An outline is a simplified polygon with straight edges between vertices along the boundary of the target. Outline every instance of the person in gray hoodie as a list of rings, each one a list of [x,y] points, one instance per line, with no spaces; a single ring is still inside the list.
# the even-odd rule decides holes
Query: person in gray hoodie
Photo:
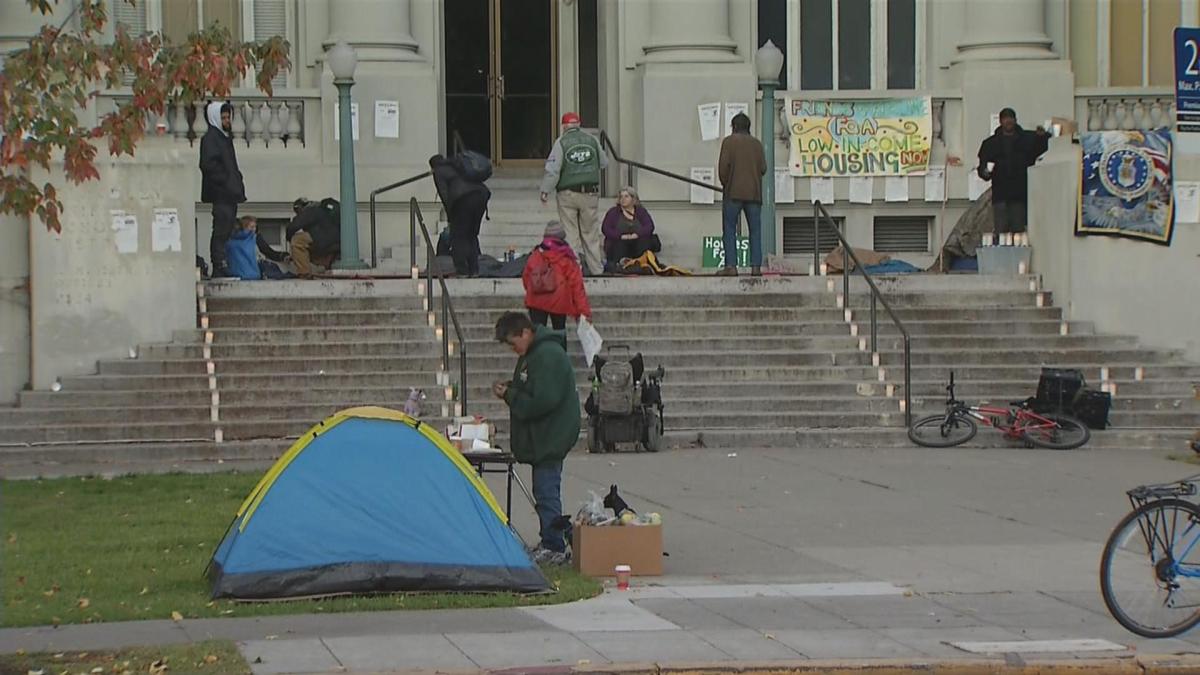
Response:
[[[206,106],[207,131],[201,140],[199,165],[202,175],[201,201],[212,205],[213,222],[210,243],[210,259],[213,277],[229,276],[225,250],[225,244],[237,223],[238,204],[246,201],[245,189],[242,174],[239,169],[231,134],[233,107],[227,102],[214,101]]]

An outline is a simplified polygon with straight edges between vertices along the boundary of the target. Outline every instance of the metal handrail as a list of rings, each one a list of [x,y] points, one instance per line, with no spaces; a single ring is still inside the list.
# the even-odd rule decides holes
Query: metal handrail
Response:
[[[376,197],[381,194],[415,182],[424,178],[432,176],[432,171],[427,171],[399,181],[376,189],[371,192],[369,201],[371,252],[371,269],[377,268],[377,248]],[[415,243],[416,239],[415,226],[410,224],[410,265],[415,268],[416,262]]]
[[[600,129],[600,143],[607,148],[610,155],[616,162],[627,165],[628,185],[636,187],[633,169],[637,168],[642,169],[670,178],[701,187],[713,190],[718,193],[723,193],[723,189],[714,185],[710,185],[699,181],[634,160],[627,159],[620,156],[607,133]]]
[[[848,243],[821,202],[814,202],[814,271],[819,269],[819,227],[822,216],[840,241],[843,251],[843,311],[849,307],[849,282],[851,270],[850,260],[854,262],[853,266],[868,284],[870,290],[871,354],[878,354],[877,319],[877,302],[882,304],[892,321],[902,334],[904,347],[904,382],[905,424],[906,428],[911,427],[912,415],[911,386],[911,342],[909,332],[887,302],[871,277],[865,270]]]
[[[468,149],[459,132],[456,128],[452,132],[452,144],[453,152],[456,154],[460,153]]]
[[[449,335],[448,326],[453,326],[460,347],[459,352],[460,377],[458,397],[463,415],[467,414],[468,387],[467,382],[467,345],[464,333],[454,308],[443,273],[438,271],[436,278],[440,287],[440,307],[442,323],[442,369],[448,372],[450,361]],[[425,311],[432,311],[432,305],[434,288],[436,251],[423,218],[417,199],[413,196],[410,200],[410,226],[414,233],[418,224],[426,245],[427,259],[425,274],[429,301]]]

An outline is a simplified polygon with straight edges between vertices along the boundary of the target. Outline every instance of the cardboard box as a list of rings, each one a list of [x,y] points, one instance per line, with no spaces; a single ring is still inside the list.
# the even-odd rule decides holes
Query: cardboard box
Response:
[[[600,577],[615,577],[614,567],[621,564],[630,565],[633,576],[662,576],[663,542],[661,525],[614,525],[610,526],[578,526],[573,529],[573,562],[575,569],[586,575]]]

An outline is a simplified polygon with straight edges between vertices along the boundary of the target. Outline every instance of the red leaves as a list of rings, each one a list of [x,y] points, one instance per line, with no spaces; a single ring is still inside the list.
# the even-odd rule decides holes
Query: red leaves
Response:
[[[110,155],[133,154],[144,133],[148,111],[163,115],[170,100],[189,102],[224,96],[252,69],[257,71],[257,85],[269,95],[273,94],[270,82],[282,69],[290,68],[288,43],[279,36],[260,43],[235,43],[225,29],[215,25],[190,36],[186,44],[172,45],[156,34],[133,37],[119,25],[111,42],[104,42],[103,34],[108,18],[105,2],[82,0],[77,9],[79,31],[60,34],[56,25],[48,24],[29,41],[27,48],[8,56],[0,73],[0,213],[37,214],[50,230],[59,231],[62,204],[52,183],[39,188],[26,178],[29,166],[49,167],[54,157],[60,157],[67,180],[77,183],[98,178],[95,141],[106,139]],[[97,105],[98,93],[127,86],[132,90],[132,100],[101,116],[96,126],[81,125],[78,110]],[[48,14],[59,4],[58,0],[26,0],[32,11]]]

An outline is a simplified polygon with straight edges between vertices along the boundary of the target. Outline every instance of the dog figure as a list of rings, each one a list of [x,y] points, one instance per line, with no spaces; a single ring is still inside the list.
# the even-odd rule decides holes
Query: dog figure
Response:
[[[404,405],[404,413],[410,417],[416,419],[421,416],[421,401],[425,400],[426,396],[423,390],[415,387],[410,387],[410,394]]]
[[[620,517],[623,512],[628,511],[635,513],[618,493],[617,489],[617,485],[611,485],[609,493],[603,498],[603,506],[612,510],[617,517]]]

